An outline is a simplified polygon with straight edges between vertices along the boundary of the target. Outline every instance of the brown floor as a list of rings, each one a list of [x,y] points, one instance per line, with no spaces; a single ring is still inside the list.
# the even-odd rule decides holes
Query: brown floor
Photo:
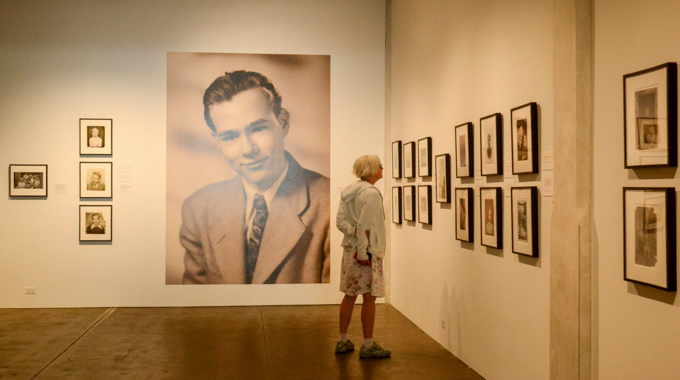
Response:
[[[39,379],[368,379],[483,379],[419,329],[390,305],[377,305],[375,336],[377,341],[394,352],[390,359],[358,359],[358,349],[361,342],[360,308],[357,304],[349,333],[358,348],[352,353],[336,356],[334,349],[337,336],[338,306],[277,306],[253,307],[62,309],[0,309],[0,378]]]

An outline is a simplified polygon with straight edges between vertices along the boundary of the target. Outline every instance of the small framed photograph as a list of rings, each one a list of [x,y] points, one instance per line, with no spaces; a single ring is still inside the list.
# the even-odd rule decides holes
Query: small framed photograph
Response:
[[[435,168],[436,198],[436,202],[441,203],[450,203],[450,187],[451,183],[450,170],[450,154],[443,154],[435,156]]]
[[[428,137],[418,140],[418,144],[419,166],[418,173],[419,177],[430,177],[432,174],[431,162],[432,160],[432,141],[431,137]]]
[[[112,205],[80,205],[80,242],[91,241],[112,241]]]
[[[502,204],[502,189],[499,187],[484,187],[480,189],[481,231],[481,243],[482,245],[498,249],[502,249],[503,237],[503,222],[502,215],[503,211]]]
[[[511,109],[512,159],[513,174],[534,173],[538,173],[538,161],[539,157],[538,146],[538,131],[537,108],[537,103],[533,102]]]
[[[80,162],[80,198],[112,198],[112,162]]]
[[[538,257],[539,253],[538,206],[538,200],[537,187],[515,187],[511,188],[512,216],[512,252],[533,257]]]
[[[502,116],[499,112],[480,119],[480,141],[481,163],[481,173],[483,176],[496,175],[503,175],[503,151]]]
[[[474,176],[473,143],[473,123],[468,122],[455,127],[456,164],[456,178],[472,177]]]
[[[623,188],[624,210],[624,280],[647,285],[669,291],[676,291],[677,287],[676,270],[676,211],[675,188]]]
[[[402,224],[402,188],[397,186],[398,187],[392,187],[392,222],[396,224]]]
[[[402,144],[401,140],[392,142],[392,178],[402,178]]]
[[[429,185],[418,185],[418,219],[420,223],[425,224],[432,224],[432,187]]]
[[[667,63],[662,65],[633,73],[624,75],[624,118],[625,168],[663,166],[677,167],[677,63]]]
[[[80,155],[112,155],[112,119],[100,119],[80,118]]]
[[[415,178],[415,143],[413,142],[403,143],[403,168],[404,172],[403,174],[404,178]]]
[[[473,242],[474,238],[473,217],[474,216],[473,209],[473,188],[456,188],[455,191],[456,223],[456,239],[467,242]]]
[[[415,206],[415,186],[412,185],[408,186],[403,186],[403,219],[407,221],[415,221],[415,213],[416,215]]]
[[[47,197],[48,189],[47,185],[48,175],[48,165],[42,165],[10,164],[9,167],[9,193],[10,197]]]

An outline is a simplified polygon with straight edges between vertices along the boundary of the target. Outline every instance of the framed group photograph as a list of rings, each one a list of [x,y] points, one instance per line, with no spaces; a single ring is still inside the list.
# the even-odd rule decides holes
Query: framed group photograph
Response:
[[[537,103],[533,102],[511,109],[511,116],[512,156],[512,162],[513,174],[534,173],[538,173],[539,154],[538,153],[538,128]]]
[[[459,178],[470,177],[474,176],[473,133],[473,124],[470,122],[455,126],[456,165],[456,177]]]
[[[392,222],[396,224],[402,224],[402,188],[397,186],[398,187],[392,187]]]
[[[432,187],[429,185],[418,185],[418,221],[423,224],[432,224]]]
[[[402,144],[401,140],[392,142],[392,178],[402,178]]]
[[[82,118],[79,120],[80,128],[80,155],[112,155],[112,119],[98,119]]]
[[[416,210],[415,201],[415,186],[412,185],[408,186],[403,186],[403,203],[402,205],[403,209],[403,219],[407,221],[415,221]]]
[[[418,140],[418,145],[419,167],[418,173],[419,177],[430,177],[432,174],[432,141],[431,137],[428,137]]]
[[[42,165],[10,164],[9,167],[9,193],[10,197],[47,197],[48,189],[47,185],[48,175],[48,165]]]
[[[80,198],[112,198],[112,162],[80,162]]]
[[[443,154],[435,156],[435,172],[436,194],[436,202],[441,203],[450,203],[450,187],[451,183],[450,170],[450,154]]]
[[[474,238],[473,217],[474,217],[473,208],[473,199],[474,197],[472,188],[455,188],[456,230],[456,239],[467,242],[473,242]]]
[[[415,178],[415,143],[413,142],[403,143],[403,174],[404,178]]]
[[[503,222],[502,215],[503,211],[502,204],[502,189],[499,187],[487,187],[480,189],[480,201],[481,243],[482,245],[498,249],[502,249],[503,237]]]
[[[82,242],[89,241],[112,241],[112,205],[80,205],[80,236],[79,240]]]
[[[677,167],[677,63],[667,63],[662,65],[633,73],[624,75],[624,132],[625,150],[624,155],[626,168],[660,166]]]
[[[669,291],[675,291],[677,287],[676,272],[676,197],[674,188],[623,188],[624,208],[624,280],[647,285]]]
[[[515,187],[511,188],[512,232],[512,248],[514,253],[520,254],[533,257],[538,257],[539,253],[539,231],[538,208],[538,194],[537,187]]]
[[[499,175],[503,174],[503,153],[502,116],[499,112],[480,119],[480,132],[481,172],[482,176]]]

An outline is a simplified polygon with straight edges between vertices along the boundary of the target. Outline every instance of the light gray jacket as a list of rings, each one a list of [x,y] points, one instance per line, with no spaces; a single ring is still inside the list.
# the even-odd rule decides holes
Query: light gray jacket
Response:
[[[345,234],[341,246],[355,248],[358,252],[357,257],[360,261],[368,259],[367,251],[379,258],[383,258],[385,253],[385,247],[386,235],[383,204],[383,198],[378,188],[363,180],[359,180],[342,191],[341,198],[336,220],[337,228]],[[366,237],[365,230],[370,230],[370,238]]]

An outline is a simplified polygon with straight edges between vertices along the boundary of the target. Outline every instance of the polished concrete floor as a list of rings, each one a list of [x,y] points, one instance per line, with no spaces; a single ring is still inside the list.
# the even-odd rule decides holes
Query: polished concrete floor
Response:
[[[377,305],[375,340],[394,352],[389,359],[359,359],[358,350],[361,340],[360,308],[357,304],[349,334],[358,347],[352,354],[336,355],[334,349],[337,336],[338,306],[277,306],[255,307],[38,309],[0,309],[0,378],[35,379],[334,379],[483,379],[429,337],[390,305]]]

